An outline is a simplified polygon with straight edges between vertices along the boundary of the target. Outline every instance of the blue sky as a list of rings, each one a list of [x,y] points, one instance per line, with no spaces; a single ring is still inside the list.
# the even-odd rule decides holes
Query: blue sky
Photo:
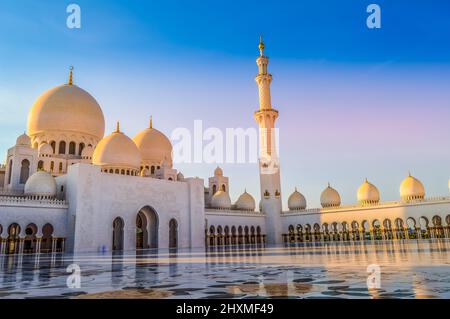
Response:
[[[106,132],[113,130],[116,120],[120,118],[123,131],[132,136],[147,125],[150,114],[154,115],[154,126],[169,135],[175,127],[193,128],[193,120],[202,119],[205,127],[254,127],[253,113],[258,104],[255,77],[258,35],[264,34],[267,55],[271,58],[269,68],[274,77],[272,88],[273,105],[279,110],[282,176],[284,200],[296,185],[306,196],[310,206],[317,206],[320,193],[328,181],[341,193],[344,203],[354,203],[356,189],[366,176],[379,187],[383,200],[398,199],[398,186],[409,170],[425,184],[428,195],[448,194],[447,182],[450,175],[450,106],[450,25],[448,1],[360,1],[356,0],[326,1],[146,1],[75,1],[82,9],[82,29],[76,30],[66,28],[66,1],[6,1],[0,5],[0,151],[3,155],[25,129],[27,112],[38,95],[49,88],[67,81],[68,66],[75,65],[75,82],[88,91],[99,101],[106,118]],[[231,193],[233,200],[246,188],[258,198],[259,192],[257,166],[242,165],[224,165],[225,173],[231,180]],[[378,3],[382,10],[382,29],[370,31],[366,26],[366,5]],[[216,165],[179,165],[185,175],[208,177]]]

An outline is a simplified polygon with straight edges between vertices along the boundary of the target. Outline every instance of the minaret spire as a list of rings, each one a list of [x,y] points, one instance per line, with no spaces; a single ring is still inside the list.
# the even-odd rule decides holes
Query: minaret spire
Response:
[[[265,46],[263,42],[262,35],[260,35],[260,40],[258,48],[259,48],[260,52],[260,56],[264,56],[264,50]]]
[[[68,85],[73,85],[73,71],[74,67],[72,66],[70,66],[70,70],[69,77]]]
[[[150,116],[150,120],[149,127],[151,130],[153,128],[152,123],[152,116]]]
[[[268,73],[268,65],[269,61],[268,57],[264,55],[265,46],[262,40],[262,36],[261,35],[259,45],[260,55],[256,58],[256,63],[258,66],[258,73],[255,79],[258,85],[259,91],[260,110],[272,109],[271,103],[270,86],[272,79],[272,75]]]
[[[262,199],[262,211],[265,213],[266,223],[267,243],[271,244],[278,244],[282,242],[282,231],[281,214],[282,210],[281,197],[281,187],[279,161],[276,147],[275,122],[278,116],[278,111],[272,108],[270,90],[270,86],[272,79],[272,75],[268,73],[268,57],[264,55],[265,46],[261,35],[258,48],[260,53],[256,60],[258,68],[258,73],[255,78],[258,87],[259,97],[259,110],[254,113],[254,117],[259,126],[259,140],[260,144],[259,157],[260,188]]]
[[[118,120],[116,123],[116,129],[115,133],[120,133],[120,123]]]

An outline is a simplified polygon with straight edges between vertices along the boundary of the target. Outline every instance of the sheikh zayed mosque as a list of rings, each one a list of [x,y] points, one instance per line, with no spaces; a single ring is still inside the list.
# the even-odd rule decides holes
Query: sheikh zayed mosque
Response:
[[[184,176],[173,167],[171,141],[151,123],[132,138],[122,132],[119,123],[114,131],[105,136],[105,122],[101,107],[91,94],[74,84],[72,69],[67,83],[50,89],[37,98],[29,113],[26,133],[17,138],[15,144],[7,152],[5,162],[0,167],[0,254],[134,250],[153,248],[200,248],[221,246],[272,245],[277,244],[294,245],[304,242],[395,240],[450,237],[450,196],[427,197],[424,186],[419,179],[410,175],[399,181],[399,197],[397,201],[382,202],[377,187],[365,179],[356,192],[356,202],[352,205],[341,205],[340,193],[328,184],[320,196],[321,208],[308,208],[306,199],[297,189],[288,197],[282,192],[279,163],[272,134],[279,112],[272,107],[270,91],[272,76],[268,70],[268,57],[264,55],[264,45],[261,39],[259,46],[260,55],[256,59],[258,70],[256,81],[259,92],[259,108],[253,115],[260,128],[260,198],[258,207],[254,196],[245,192],[233,203],[229,195],[230,181],[218,166],[206,184],[203,179]],[[282,210],[283,196],[287,201],[288,210]]]

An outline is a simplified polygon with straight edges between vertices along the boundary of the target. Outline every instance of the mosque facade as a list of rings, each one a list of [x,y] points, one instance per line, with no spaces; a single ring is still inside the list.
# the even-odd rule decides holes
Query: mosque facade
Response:
[[[279,113],[272,105],[270,90],[272,76],[268,71],[269,58],[264,54],[264,45],[261,39],[259,46],[260,53],[256,60],[258,71],[256,78],[260,105],[253,115],[260,129],[260,153],[259,168],[261,196],[258,207],[254,197],[245,191],[233,204],[229,196],[230,182],[218,166],[205,185],[205,180],[195,177],[186,177],[173,167],[171,142],[163,133],[154,128],[151,118],[148,126],[132,138],[123,133],[118,122],[115,131],[105,136],[105,122],[102,109],[93,96],[73,83],[73,73],[71,69],[68,83],[52,88],[41,95],[32,106],[29,114],[26,132],[18,137],[14,146],[7,151],[5,163],[0,166],[0,254],[44,253],[135,250],[157,248],[199,248],[225,246],[237,246],[294,245],[307,242],[378,240],[396,240],[450,237],[450,196],[426,197],[424,184],[410,174],[401,182],[399,201],[383,202],[376,186],[365,180],[357,191],[357,202],[352,205],[342,205],[339,193],[329,184],[320,196],[321,208],[308,208],[306,198],[296,189],[287,199],[288,210],[283,211],[279,160],[277,156],[274,134],[275,124]]]

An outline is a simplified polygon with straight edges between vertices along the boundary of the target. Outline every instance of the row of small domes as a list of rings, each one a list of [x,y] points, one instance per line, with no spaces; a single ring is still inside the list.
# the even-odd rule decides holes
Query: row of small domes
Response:
[[[171,163],[171,158],[172,146],[168,138],[162,133],[151,126],[140,132],[132,139],[120,131],[118,126],[116,131],[102,139],[98,144],[95,149],[89,145],[83,148],[81,156],[92,158],[94,164],[103,166],[105,165],[127,167],[137,169],[140,167],[142,159],[159,163],[165,159]],[[38,154],[45,156],[50,156],[54,154],[54,150],[50,144],[43,142],[38,146]],[[27,146],[31,146],[31,140],[29,136],[24,133],[17,138],[16,145]]]
[[[159,163],[164,160],[169,161],[171,166],[171,160],[172,146],[168,138],[161,132],[153,128],[150,121],[150,126],[140,132],[132,139],[120,131],[118,122],[116,131],[105,137],[98,143],[93,153],[93,164],[104,166],[118,166],[133,169],[138,169],[141,165],[142,160]]]
[[[417,179],[409,174],[402,182],[400,186],[400,197],[403,201],[418,200],[425,198],[425,189],[422,183]],[[380,194],[378,188],[366,179],[362,185],[357,189],[357,199],[360,204],[364,205],[377,204],[380,200]],[[337,207],[341,205],[341,199],[339,193],[329,185],[321,194],[320,200],[322,208],[333,207]],[[306,198],[296,189],[290,196],[288,200],[288,206],[290,210],[301,210],[306,208]],[[450,187],[450,180],[449,182],[449,189]]]
[[[212,197],[211,200],[211,207],[213,208],[226,209],[230,209],[232,206],[230,197],[228,193],[219,189]],[[254,211],[256,206],[253,196],[248,193],[245,190],[244,193],[240,195],[238,199],[235,203],[234,207],[239,210],[243,210]]]

